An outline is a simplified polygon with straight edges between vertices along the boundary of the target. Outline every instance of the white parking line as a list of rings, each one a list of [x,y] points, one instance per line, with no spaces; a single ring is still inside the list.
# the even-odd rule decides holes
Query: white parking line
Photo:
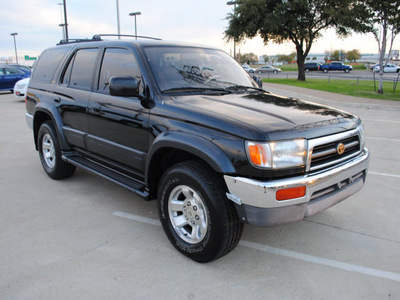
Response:
[[[366,275],[373,276],[379,278],[387,279],[395,281],[400,282],[400,274],[398,273],[389,272],[371,268],[345,263],[338,261],[310,255],[292,251],[260,244],[246,241],[242,240],[239,245],[244,247],[272,254],[290,258],[321,265],[333,268],[361,274]],[[127,213],[121,212],[114,212],[113,215],[142,223],[159,226],[162,226],[159,220],[144,217]]]
[[[369,175],[369,174],[373,175],[384,176],[389,177],[400,178],[400,175],[392,174],[384,173],[369,171],[368,172],[367,174]]]
[[[373,137],[366,137],[367,139],[376,140],[388,141],[393,142],[400,142],[400,139],[391,139],[387,138]]]
[[[377,122],[382,123],[380,122],[393,123],[400,123],[400,121],[385,120],[373,119],[366,119],[364,118],[361,120],[366,121]]]

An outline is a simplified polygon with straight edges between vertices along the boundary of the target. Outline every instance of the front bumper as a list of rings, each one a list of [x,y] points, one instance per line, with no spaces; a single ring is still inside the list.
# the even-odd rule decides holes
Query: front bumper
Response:
[[[229,191],[227,194],[228,198],[234,202],[239,216],[242,221],[256,226],[272,226],[285,224],[301,220],[320,212],[338,203],[354,194],[362,188],[366,179],[367,170],[369,163],[369,150],[365,148],[358,156],[349,161],[329,170],[310,175],[273,181],[262,181],[240,177],[224,176],[225,181]],[[294,188],[292,187],[306,186],[306,194],[304,197],[282,201],[276,201],[276,193],[279,189]]]

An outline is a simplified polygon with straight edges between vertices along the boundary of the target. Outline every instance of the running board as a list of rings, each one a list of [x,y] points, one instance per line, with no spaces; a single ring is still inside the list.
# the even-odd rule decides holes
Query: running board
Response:
[[[82,168],[87,171],[95,175],[99,176],[115,183],[135,193],[143,199],[148,200],[149,195],[145,186],[145,184],[135,179],[124,174],[107,167],[92,160],[85,158],[74,153],[67,153],[62,155],[62,159],[67,162],[78,167]]]

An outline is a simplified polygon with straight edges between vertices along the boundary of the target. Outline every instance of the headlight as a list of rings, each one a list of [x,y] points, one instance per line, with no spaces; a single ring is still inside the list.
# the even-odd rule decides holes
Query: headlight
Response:
[[[246,149],[248,157],[252,165],[259,168],[284,169],[288,168],[305,166],[307,155],[307,141],[304,139],[298,139],[294,140],[262,142],[246,141]]]
[[[365,132],[363,124],[361,124],[358,126],[358,130],[360,141],[360,150],[364,149],[365,145]]]

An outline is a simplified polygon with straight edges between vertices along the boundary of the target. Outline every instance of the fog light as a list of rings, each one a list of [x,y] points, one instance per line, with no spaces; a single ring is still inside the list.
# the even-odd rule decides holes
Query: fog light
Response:
[[[304,197],[306,194],[306,186],[302,186],[298,187],[290,188],[278,190],[276,193],[276,200],[280,201]]]

